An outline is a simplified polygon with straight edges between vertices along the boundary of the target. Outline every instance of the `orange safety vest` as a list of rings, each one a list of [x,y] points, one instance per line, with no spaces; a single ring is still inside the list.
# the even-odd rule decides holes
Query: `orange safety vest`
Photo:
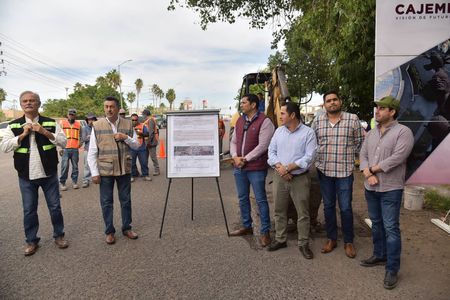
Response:
[[[145,122],[144,122],[148,129],[150,129],[150,119],[154,124],[154,137],[156,141],[159,141],[159,137],[158,126],[156,121],[154,117],[150,117],[149,119],[145,120]]]
[[[66,136],[67,140],[66,149],[70,148],[71,149],[78,149],[80,146],[80,132],[81,126],[79,121],[76,121],[72,124],[71,125],[67,119],[61,121],[61,126]]]
[[[133,128],[136,130],[138,129],[142,134],[144,131],[144,124],[141,123],[137,125]],[[144,137],[137,134],[137,137],[140,145],[142,145],[144,142]]]

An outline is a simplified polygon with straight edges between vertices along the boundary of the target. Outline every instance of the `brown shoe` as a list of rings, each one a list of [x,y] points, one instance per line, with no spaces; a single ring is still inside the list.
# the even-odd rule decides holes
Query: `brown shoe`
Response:
[[[336,240],[332,240],[328,239],[326,243],[323,247],[321,251],[323,253],[328,253],[334,250],[337,246],[337,242]]]
[[[130,239],[136,239],[138,238],[138,234],[131,230],[126,230],[128,231],[124,231],[123,234],[125,236]]]
[[[28,244],[25,246],[24,253],[25,256],[30,256],[36,253],[39,247],[39,245],[35,243],[30,243],[32,244]]]
[[[346,256],[350,258],[355,258],[356,256],[356,249],[354,247],[353,243],[346,243],[344,246]]]
[[[241,228],[231,232],[230,235],[231,236],[240,236],[249,235],[253,235],[253,228]]]
[[[115,242],[115,237],[114,233],[111,233],[107,235],[106,238],[106,243],[110,245],[114,244]]]
[[[54,241],[58,248],[63,249],[67,248],[69,245],[68,241],[62,236],[55,238],[55,241]]]
[[[260,238],[260,243],[262,247],[266,247],[267,246],[271,243],[270,233],[268,232],[266,233],[261,235]]]

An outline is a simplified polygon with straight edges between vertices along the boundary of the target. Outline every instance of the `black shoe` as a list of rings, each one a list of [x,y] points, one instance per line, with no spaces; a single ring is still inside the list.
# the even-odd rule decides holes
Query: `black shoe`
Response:
[[[305,245],[303,246],[299,246],[299,250],[306,259],[313,259],[314,256],[312,251],[310,250],[309,245]]]
[[[370,258],[363,260],[360,263],[361,266],[367,267],[371,267],[379,265],[385,265],[386,263],[386,258],[379,258],[375,256],[371,256]]]
[[[397,284],[398,280],[398,275],[390,272],[386,272],[384,280],[384,288],[389,290],[395,288]]]
[[[273,242],[267,247],[267,251],[275,251],[282,248],[286,248],[287,247],[287,243],[285,242],[279,243],[281,242],[275,241]]]

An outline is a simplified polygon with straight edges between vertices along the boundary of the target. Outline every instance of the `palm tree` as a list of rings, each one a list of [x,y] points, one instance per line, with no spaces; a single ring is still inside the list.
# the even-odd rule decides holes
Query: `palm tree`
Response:
[[[164,96],[164,92],[157,84],[153,84],[151,90],[156,99],[156,104],[153,106],[158,107],[158,99],[162,99]]]
[[[136,112],[139,113],[139,97],[141,90],[143,86],[143,80],[139,78],[135,81],[135,82],[137,98]]]
[[[127,100],[130,104],[130,114],[132,111],[132,104],[135,100],[136,98],[136,94],[133,92],[128,92],[127,95]]]
[[[170,106],[170,110],[172,110],[172,105],[176,97],[176,94],[174,89],[170,88],[167,92],[165,98],[166,96],[167,101],[168,101]]]
[[[6,99],[7,94],[6,91],[2,88],[0,88],[0,110],[2,110],[2,104]]]
[[[121,79],[120,74],[116,71],[118,70],[114,69],[112,70],[106,74],[106,80],[110,86],[117,90],[117,89],[121,83]]]

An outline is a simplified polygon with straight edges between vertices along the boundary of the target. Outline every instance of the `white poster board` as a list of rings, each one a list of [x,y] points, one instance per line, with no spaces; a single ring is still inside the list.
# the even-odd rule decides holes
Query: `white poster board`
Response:
[[[219,110],[202,110],[200,111],[184,111],[167,113],[167,178],[208,177],[220,177],[219,145],[218,122],[219,114]]]
[[[415,145],[408,161],[406,174],[407,184],[449,184],[449,177],[450,161],[447,156],[450,151],[450,1],[442,1],[412,0],[407,1],[397,0],[377,0],[376,5],[375,81],[375,99],[380,99],[385,96],[392,96],[400,100],[399,122],[409,127],[414,135]]]

